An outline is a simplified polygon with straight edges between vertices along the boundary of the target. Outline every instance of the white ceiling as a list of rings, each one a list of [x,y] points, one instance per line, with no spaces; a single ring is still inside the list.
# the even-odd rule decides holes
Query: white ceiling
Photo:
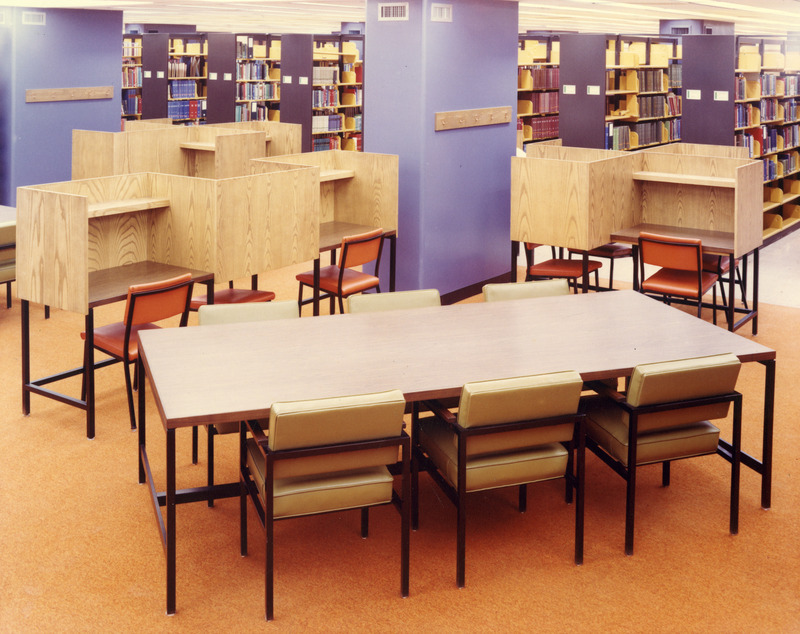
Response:
[[[637,34],[658,34],[660,19],[701,19],[736,23],[736,34],[761,35],[782,35],[788,32],[800,32],[800,0],[531,0],[519,0],[519,30],[545,30]],[[162,23],[195,24],[199,31],[274,33],[304,32],[321,34],[339,30],[342,22],[360,22],[365,20],[365,0],[26,0],[0,0],[0,5],[31,7],[105,9],[123,10],[125,23]],[[459,0],[448,0],[456,12]]]

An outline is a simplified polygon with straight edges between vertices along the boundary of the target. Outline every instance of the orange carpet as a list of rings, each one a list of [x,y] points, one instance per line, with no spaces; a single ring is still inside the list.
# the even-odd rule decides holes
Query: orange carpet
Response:
[[[641,470],[637,492],[635,556],[623,555],[624,481],[588,454],[585,564],[573,565],[573,507],[565,505],[561,481],[530,486],[527,514],[516,512],[516,490],[475,494],[468,503],[466,589],[455,586],[455,510],[425,475],[421,479],[421,523],[411,540],[411,596],[399,597],[399,516],[391,506],[372,511],[370,539],[360,539],[358,512],[279,522],[275,539],[275,622],[263,622],[263,534],[251,508],[249,518],[250,556],[240,558],[238,546],[238,499],[221,500],[212,510],[202,503],[179,506],[177,516],[178,570],[176,616],[165,617],[165,561],[146,487],[137,484],[136,435],[129,430],[121,367],[115,366],[97,372],[97,437],[87,441],[82,411],[33,395],[31,416],[21,416],[19,301],[8,311],[0,291],[2,446],[0,457],[0,632],[255,631],[265,627],[296,631],[444,631],[800,632],[800,557],[797,546],[800,523],[800,435],[794,414],[799,395],[795,381],[800,374],[800,338],[796,333],[800,310],[763,305],[757,341],[778,350],[773,506],[767,512],[759,506],[760,477],[748,469],[742,470],[740,534],[728,534],[729,464],[716,455],[674,464],[670,488],[661,488],[658,466]],[[82,316],[55,310],[47,322],[39,306],[32,308],[33,376],[37,377],[80,364]],[[744,447],[759,457],[764,370],[758,364],[745,364],[738,387],[745,397]],[[200,465],[190,465],[190,431],[178,433],[178,488],[204,483],[206,463],[202,435]],[[149,449],[158,487],[163,490],[163,433],[153,402],[149,402]],[[218,438],[217,481],[236,479],[236,438]],[[282,299],[295,298],[294,271],[275,286],[262,282]],[[121,304],[97,310],[96,324],[120,319]],[[77,396],[80,381],[74,380],[64,390]]]

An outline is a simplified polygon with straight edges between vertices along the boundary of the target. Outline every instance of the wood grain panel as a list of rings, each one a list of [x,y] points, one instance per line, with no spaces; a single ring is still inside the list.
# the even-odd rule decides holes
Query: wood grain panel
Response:
[[[219,273],[221,279],[234,279],[314,259],[319,254],[319,178],[317,169],[293,169],[218,182],[218,200],[216,266],[215,273]],[[226,209],[236,209],[237,213],[226,213]]]
[[[61,88],[39,89],[27,89],[25,92],[25,103],[65,101],[92,100],[99,100],[112,99],[114,91],[113,86],[99,86],[95,87],[81,87]]]
[[[88,312],[87,204],[85,197],[43,190],[31,187],[20,187],[17,193],[17,290],[19,298],[83,314]]]
[[[595,248],[609,242],[611,233],[618,229],[639,223],[639,201],[636,188],[631,176],[642,160],[634,154],[628,153],[614,157],[588,163],[589,182],[588,193],[589,199],[587,217],[587,249]]]
[[[530,242],[583,249],[590,248],[587,235],[588,193],[588,163],[548,159],[534,159],[512,157],[511,184],[511,240]]]
[[[351,170],[356,174],[353,178],[335,182],[335,201],[334,220],[382,228],[386,230],[398,230],[398,213],[399,183],[398,178],[399,158],[395,155],[334,150],[333,154],[336,169]]]
[[[114,133],[82,130],[73,130],[72,137],[72,152],[71,179],[80,179],[101,176],[108,176],[114,174],[114,150],[115,146],[114,139]]]
[[[763,174],[761,163],[756,160],[748,164],[738,167],[736,171],[737,188],[735,194],[734,207],[736,232],[735,233],[735,256],[739,257],[760,246],[763,241],[763,214],[762,210],[763,186],[762,182]]]
[[[156,212],[140,212],[116,216],[101,217],[90,220],[88,228],[88,271],[94,271],[149,260],[148,245],[149,230],[151,213]]]
[[[302,125],[298,124],[266,121],[249,121],[207,125],[207,128],[216,127],[242,130],[259,131],[265,134],[266,149],[262,156],[277,156],[300,153],[302,149]]]
[[[216,152],[214,156],[214,171],[211,177],[221,179],[248,175],[250,171],[250,160],[264,156],[264,145],[263,134],[257,131],[249,132],[237,132],[233,134],[220,134],[223,130],[212,130],[218,133],[216,137]]]
[[[688,143],[678,142],[650,148],[643,149],[641,152],[649,153],[670,154],[676,154],[698,156],[710,156],[722,158],[732,158],[749,159],[748,149],[744,147]]]

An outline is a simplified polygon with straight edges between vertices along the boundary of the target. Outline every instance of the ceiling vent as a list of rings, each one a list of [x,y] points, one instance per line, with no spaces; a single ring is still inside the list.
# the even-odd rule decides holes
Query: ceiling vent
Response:
[[[452,22],[452,4],[432,3],[431,8],[431,21],[436,22]]]
[[[379,21],[409,21],[408,8],[408,2],[396,2],[394,3],[379,3]]]
[[[46,23],[46,12],[38,12],[24,11],[22,14],[22,25],[29,25],[44,26]]]

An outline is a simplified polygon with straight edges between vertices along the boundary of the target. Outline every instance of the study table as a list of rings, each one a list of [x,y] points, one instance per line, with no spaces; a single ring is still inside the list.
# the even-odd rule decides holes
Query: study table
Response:
[[[766,370],[761,461],[742,452],[741,462],[761,475],[761,506],[770,507],[775,366],[775,351],[633,291],[620,291],[487,303],[470,303],[438,307],[239,324],[144,331],[139,333],[140,356],[159,412],[166,437],[166,492],[157,493],[147,459],[144,384],[139,389],[139,482],[148,481],[166,555],[167,614],[174,613],[176,604],[176,503],[209,499],[209,487],[176,491],[175,436],[177,428],[268,417],[272,403],[401,389],[408,402],[458,396],[465,382],[576,369],[585,381],[629,376],[638,364],[731,352],[743,362],[760,362]],[[731,445],[720,439],[719,453],[731,460]],[[237,484],[219,485],[230,496]]]
[[[113,358],[64,371],[39,379],[31,380],[29,301],[22,299],[21,304],[22,379],[23,414],[30,414],[30,395],[34,393],[86,410],[86,438],[95,438],[95,394],[94,373],[95,369],[114,363]],[[93,312],[96,307],[126,300],[129,286],[133,284],[148,283],[171,278],[189,272],[194,282],[207,284],[209,301],[213,302],[213,285],[214,277],[212,273],[149,261],[137,263],[90,272],[88,276],[89,298],[88,311],[85,317],[86,342],[93,342],[94,324]],[[85,374],[85,396],[79,399],[49,389],[43,386],[80,374]]]
[[[633,288],[638,290],[639,278],[639,269],[638,238],[641,231],[680,238],[701,239],[703,252],[730,257],[729,290],[729,304],[726,310],[726,317],[729,331],[733,331],[752,320],[752,333],[757,334],[758,297],[759,283],[759,247],[753,248],[753,272],[752,301],[750,309],[734,306],[736,258],[734,256],[734,235],[728,232],[714,231],[668,225],[642,223],[611,233],[611,241],[632,244],[633,268]],[[747,282],[748,260],[749,252],[743,256],[743,279]],[[745,314],[740,320],[735,321],[736,312]]]

